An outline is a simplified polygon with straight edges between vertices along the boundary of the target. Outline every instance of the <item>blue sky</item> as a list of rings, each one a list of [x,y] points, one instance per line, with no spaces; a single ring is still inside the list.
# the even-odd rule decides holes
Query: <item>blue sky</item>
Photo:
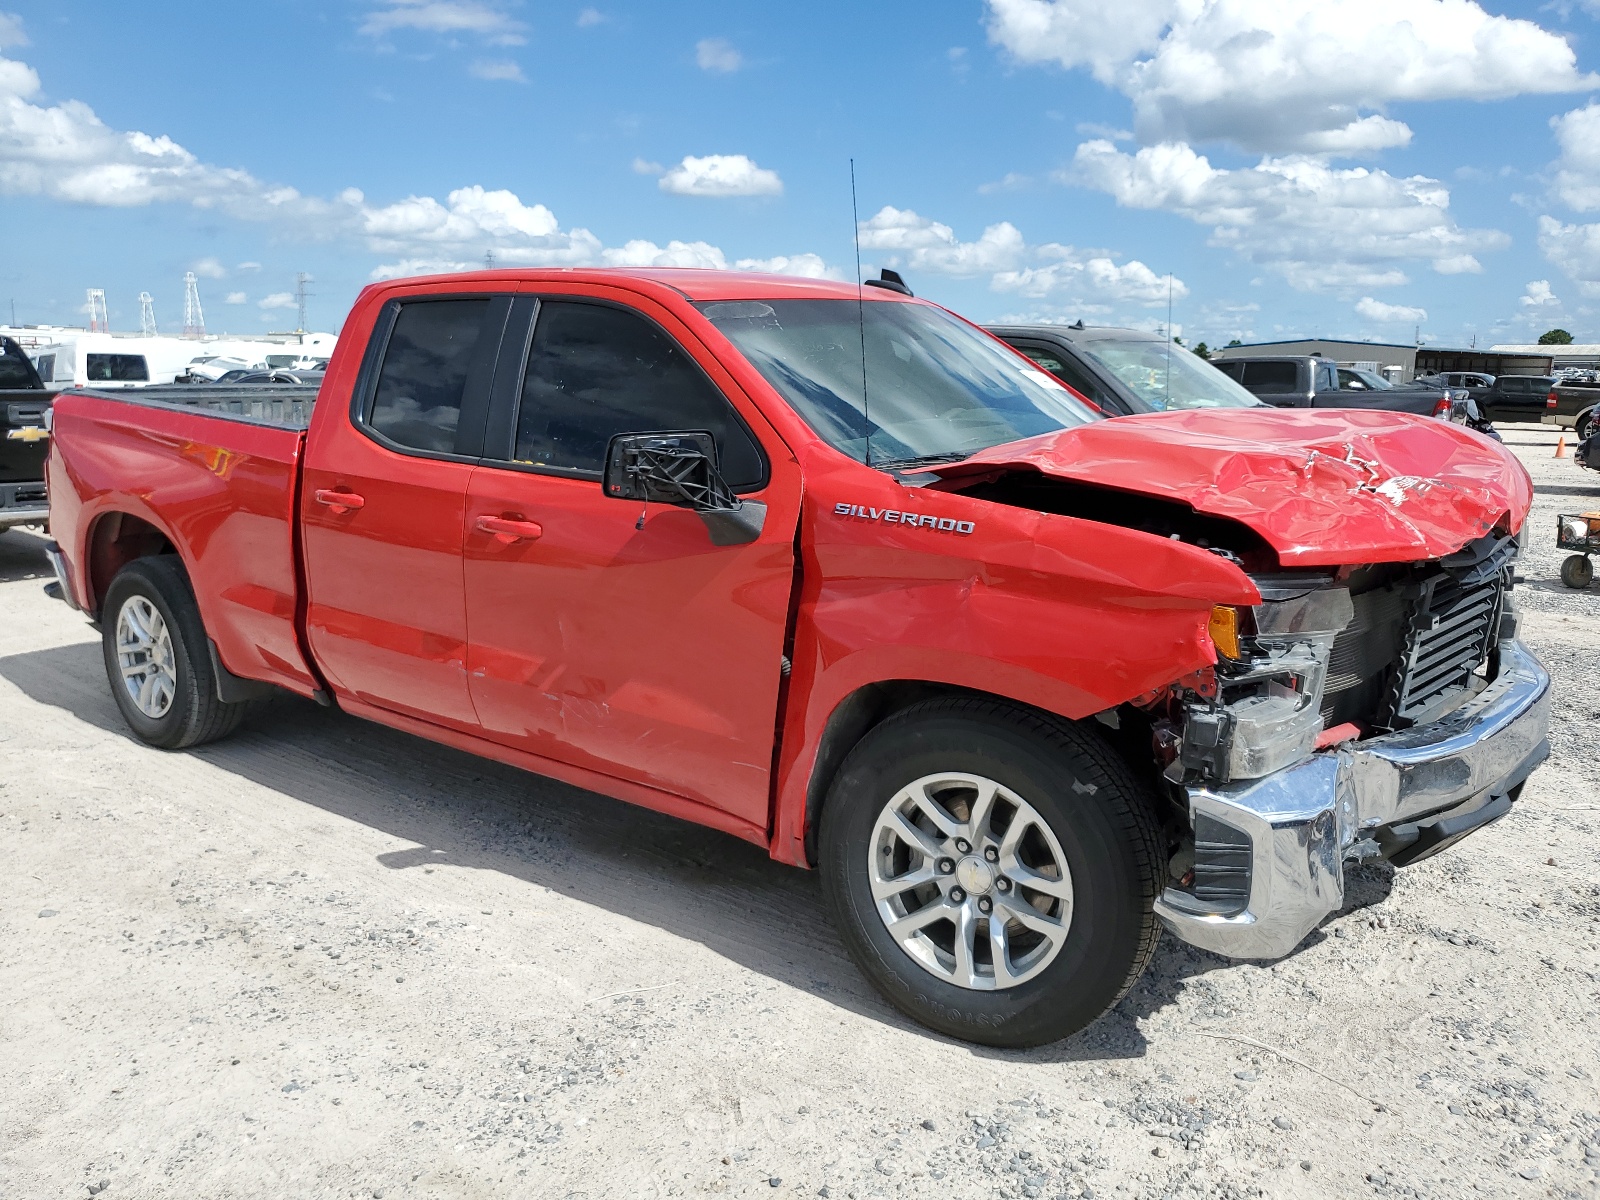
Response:
[[[1315,335],[1456,344],[1522,341],[1555,324],[1597,341],[1600,337],[1600,120],[1596,1],[1487,8],[1466,0],[1012,0],[804,5],[544,3],[503,0],[96,4],[11,2],[0,17],[0,305],[14,298],[18,320],[78,322],[86,287],[105,288],[114,328],[137,327],[139,291],[151,291],[164,332],[180,325],[183,272],[198,271],[210,329],[245,332],[292,327],[295,272],[312,274],[311,326],[333,329],[360,286],[376,277],[482,263],[719,263],[850,277],[854,270],[848,160],[856,159],[865,266],[898,265],[916,290],[978,320],[1016,318],[1152,325],[1164,319],[1170,272],[1176,324],[1191,342]]]

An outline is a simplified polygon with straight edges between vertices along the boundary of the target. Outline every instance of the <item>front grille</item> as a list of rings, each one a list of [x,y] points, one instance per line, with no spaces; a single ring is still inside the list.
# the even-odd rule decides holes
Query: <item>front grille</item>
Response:
[[[1396,730],[1427,720],[1464,690],[1487,658],[1499,628],[1505,592],[1509,584],[1516,544],[1509,538],[1495,543],[1487,540],[1443,561],[1441,570],[1424,578],[1415,587],[1415,598],[1399,660],[1379,715],[1379,724]]]

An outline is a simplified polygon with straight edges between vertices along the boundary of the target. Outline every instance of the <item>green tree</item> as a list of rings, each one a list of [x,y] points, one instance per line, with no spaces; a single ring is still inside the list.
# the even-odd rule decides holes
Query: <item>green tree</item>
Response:
[[[1242,342],[1236,338],[1228,342],[1225,348],[1229,348],[1242,346]]]
[[[1202,359],[1209,360],[1211,356],[1209,347],[1206,342],[1201,341],[1196,344],[1192,352]]]
[[[1572,334],[1563,329],[1554,328],[1540,335],[1538,339],[1538,345],[1567,345],[1572,344],[1573,340]]]

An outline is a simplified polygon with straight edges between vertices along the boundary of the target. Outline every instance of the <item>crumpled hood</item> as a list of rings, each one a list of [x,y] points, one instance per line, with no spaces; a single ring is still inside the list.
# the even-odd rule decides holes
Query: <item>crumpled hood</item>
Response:
[[[1374,410],[1266,410],[1210,409],[1121,417],[996,447],[932,472],[958,486],[963,478],[1000,469],[1033,470],[1051,476],[1178,501],[1206,514],[1233,519],[1259,533],[1277,552],[1284,566],[1316,566],[1415,561],[1443,557],[1499,525],[1518,530],[1532,505],[1531,477],[1507,448],[1457,425],[1432,418]]]

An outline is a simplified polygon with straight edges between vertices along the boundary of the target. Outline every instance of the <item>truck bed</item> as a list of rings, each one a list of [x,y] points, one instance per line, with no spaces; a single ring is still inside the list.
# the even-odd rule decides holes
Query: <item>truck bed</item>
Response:
[[[183,551],[194,594],[223,666],[244,677],[270,681],[307,695],[315,687],[296,634],[295,616],[299,595],[295,529],[300,464],[316,388],[303,386],[176,386],[112,390],[72,389],[58,394],[53,413],[54,452],[48,461],[51,529],[74,563],[87,564],[86,577],[71,580],[76,601],[93,614],[110,580],[152,530]]]
[[[95,396],[105,399],[151,407],[203,412],[207,415],[300,431],[308,429],[318,387],[309,385],[215,384],[210,385],[173,384],[123,389],[75,389],[74,394]]]

